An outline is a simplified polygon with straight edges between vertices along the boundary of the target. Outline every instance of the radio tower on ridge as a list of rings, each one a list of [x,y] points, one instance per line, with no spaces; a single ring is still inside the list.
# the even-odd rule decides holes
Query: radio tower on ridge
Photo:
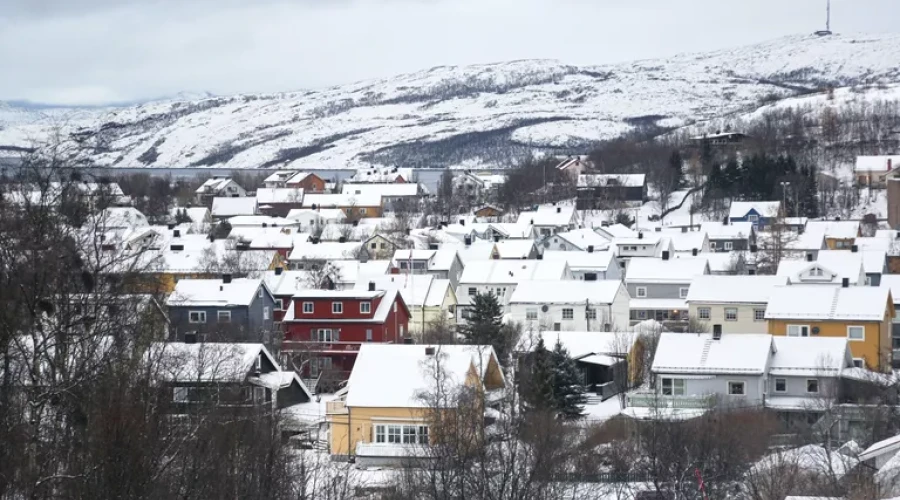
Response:
[[[821,36],[827,36],[832,34],[830,27],[830,0],[827,0],[826,15],[826,29],[817,31],[816,30],[815,34]]]

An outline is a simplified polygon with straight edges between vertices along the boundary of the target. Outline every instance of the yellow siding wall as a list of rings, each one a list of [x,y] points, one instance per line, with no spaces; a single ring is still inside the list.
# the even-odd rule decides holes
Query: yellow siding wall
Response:
[[[853,358],[864,358],[868,368],[885,371],[890,369],[891,349],[890,320],[886,318],[883,322],[820,322],[804,320],[768,320],[768,330],[770,334],[783,336],[787,335],[787,325],[809,325],[811,330],[814,326],[819,328],[819,336],[830,337],[847,337],[847,326],[865,326],[865,341],[848,341]]]
[[[374,441],[374,424],[379,423],[425,423],[430,410],[418,408],[349,408],[349,415],[330,415],[331,442],[330,446],[332,455],[354,455],[357,442],[369,443]],[[348,433],[348,416],[352,422]]]

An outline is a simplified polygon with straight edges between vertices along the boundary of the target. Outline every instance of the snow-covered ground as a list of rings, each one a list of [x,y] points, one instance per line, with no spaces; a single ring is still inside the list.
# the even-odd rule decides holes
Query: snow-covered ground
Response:
[[[95,131],[109,149],[95,158],[100,164],[118,167],[190,167],[255,168],[269,166],[305,168],[354,168],[375,163],[428,167],[469,165],[504,166],[518,156],[535,151],[562,152],[644,126],[678,126],[756,110],[764,97],[794,95],[797,87],[812,89],[828,84],[837,87],[866,84],[892,84],[900,82],[900,35],[816,36],[799,35],[741,48],[595,67],[570,66],[553,61],[531,60],[462,67],[446,66],[391,78],[310,91],[213,97],[179,102],[164,101],[113,110],[100,116],[80,117],[62,125],[63,131]],[[0,145],[29,146],[30,140],[45,137],[51,126],[44,122],[0,129]],[[13,116],[16,110],[7,109],[2,116]]]

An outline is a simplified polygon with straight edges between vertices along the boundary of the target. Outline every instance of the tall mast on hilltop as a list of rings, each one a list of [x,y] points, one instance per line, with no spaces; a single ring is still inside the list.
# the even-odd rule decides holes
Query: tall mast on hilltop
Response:
[[[817,31],[816,30],[815,34],[821,36],[827,36],[832,34],[830,27],[830,6],[831,0],[827,0],[826,13],[826,29]]]

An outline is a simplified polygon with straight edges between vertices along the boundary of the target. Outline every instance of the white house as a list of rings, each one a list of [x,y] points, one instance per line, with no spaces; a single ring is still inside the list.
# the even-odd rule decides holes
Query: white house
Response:
[[[216,176],[206,180],[195,192],[195,197],[198,204],[204,204],[210,199],[216,197],[243,197],[247,195],[246,190],[229,177],[220,177]]]
[[[547,281],[523,281],[518,283],[509,300],[509,319],[523,324],[532,331],[543,330],[566,331],[604,331],[623,330],[627,328],[629,315],[629,296],[622,282],[618,280],[605,280],[603,281],[578,281],[568,282],[561,286],[548,286]]]
[[[400,249],[395,251],[392,260],[393,265],[398,269],[401,274],[429,274],[441,279],[446,279],[450,281],[454,288],[459,284],[459,279],[464,267],[456,247],[451,245],[443,248],[423,250],[415,249]]]
[[[609,250],[603,251],[552,251],[548,250],[543,252],[542,257],[544,261],[564,261],[568,264],[574,279],[587,281],[608,280],[621,280],[623,273],[614,255],[613,251]]]
[[[769,298],[775,286],[787,284],[787,278],[782,276],[734,276],[705,275],[695,277],[691,283],[686,299],[689,309],[689,316],[710,325],[725,334],[767,333],[765,313]]]
[[[540,244],[545,250],[580,251],[587,251],[590,247],[595,251],[605,250],[609,248],[611,243],[612,237],[608,237],[590,228],[580,228],[569,231],[559,233],[543,238]]]
[[[517,224],[521,226],[531,226],[535,237],[546,237],[551,235],[576,229],[579,225],[579,218],[575,206],[571,205],[558,205],[554,206],[550,205],[542,205],[535,211],[531,211],[521,212],[517,220]]]
[[[895,168],[900,166],[900,155],[892,156],[857,156],[854,170],[854,174],[858,183],[864,185],[883,186],[886,180],[886,176]]]
[[[213,219],[218,220],[243,215],[254,215],[258,214],[257,201],[255,197],[249,197],[244,196],[240,197],[219,197],[213,198],[211,213]]]
[[[559,262],[539,260],[490,260],[467,262],[460,278],[460,283],[457,290],[458,305],[463,319],[468,316],[472,300],[476,294],[484,294],[491,293],[495,295],[505,310],[508,305],[510,298],[519,282],[536,280],[547,282],[548,287],[558,288],[564,286],[558,281],[563,280],[572,280],[572,274],[565,262]]]

